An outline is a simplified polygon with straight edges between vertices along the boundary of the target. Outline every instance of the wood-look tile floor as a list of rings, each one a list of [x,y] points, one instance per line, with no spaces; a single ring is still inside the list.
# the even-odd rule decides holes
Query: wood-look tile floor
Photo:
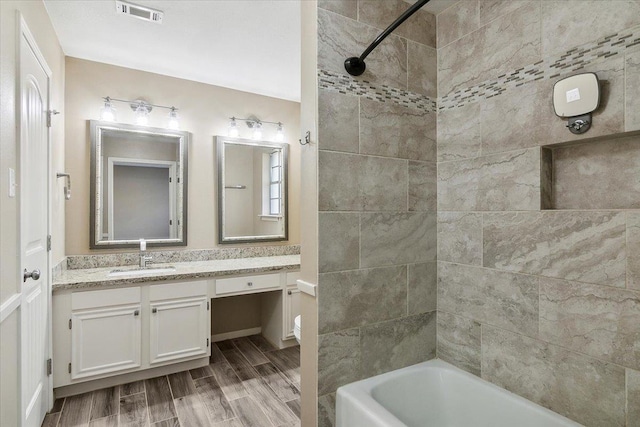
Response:
[[[227,427],[281,427],[300,426],[300,352],[298,346],[281,350],[277,350],[260,335],[214,343],[209,366],[169,375],[131,383],[57,400],[43,423],[43,427],[132,427],[136,426],[171,427],[197,427],[204,426]]]

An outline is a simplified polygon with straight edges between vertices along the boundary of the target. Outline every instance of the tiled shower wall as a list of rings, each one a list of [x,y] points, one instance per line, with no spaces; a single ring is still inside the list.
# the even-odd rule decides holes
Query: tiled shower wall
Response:
[[[438,200],[438,288],[437,353],[440,358],[588,426],[640,426],[640,212],[634,198],[640,190],[640,136],[632,134],[621,140],[605,137],[640,130],[640,1],[535,1],[462,1],[438,15]],[[583,136],[574,136],[565,127],[566,121],[555,116],[551,101],[553,83],[562,77],[582,72],[595,72],[601,80],[603,93],[600,110],[594,114],[592,129]],[[541,147],[571,141],[594,139],[556,153],[556,207],[562,209],[544,210],[542,193],[545,188]]]
[[[433,358],[436,354],[436,81],[435,16],[423,11],[417,13],[374,51],[367,60],[368,72],[356,80],[345,74],[343,62],[348,56],[358,56],[379,33],[409,6],[403,1],[320,1],[318,10],[318,81],[319,85],[318,184],[319,189],[318,371],[319,427],[334,425],[335,389],[344,384]]]

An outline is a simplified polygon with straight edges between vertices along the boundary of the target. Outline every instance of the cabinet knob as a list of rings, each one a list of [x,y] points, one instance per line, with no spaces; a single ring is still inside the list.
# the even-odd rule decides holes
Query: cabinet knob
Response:
[[[248,287],[252,287],[253,286],[253,282],[248,282],[247,285]]]
[[[288,295],[292,295],[292,291],[290,290],[288,290],[287,293]]]
[[[155,313],[153,314],[157,313],[157,308],[153,307],[155,308],[152,308],[152,313]]]
[[[134,316],[138,316],[139,314],[139,310],[135,310],[134,312]]]

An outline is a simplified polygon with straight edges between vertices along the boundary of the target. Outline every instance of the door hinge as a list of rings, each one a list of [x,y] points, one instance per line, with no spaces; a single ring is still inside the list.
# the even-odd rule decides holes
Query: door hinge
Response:
[[[209,311],[210,307],[210,303],[211,302],[207,301],[207,311]]]
[[[47,361],[47,376],[53,375],[52,374],[52,360],[50,357]]]
[[[209,337],[208,339],[207,337],[206,342],[207,347],[209,347]]]
[[[61,113],[60,112],[56,110],[49,110],[45,113],[47,113],[47,127],[51,127],[52,125],[52,115],[56,115]]]
[[[172,182],[172,178],[170,176],[169,178],[169,182],[171,183]]]
[[[68,365],[68,373],[71,373],[71,368],[72,366],[70,362]]]
[[[69,319],[68,326],[69,329],[72,329],[72,319]]]
[[[49,235],[47,237],[47,251],[51,251],[52,247],[52,237],[53,236]]]
[[[170,220],[169,221],[169,225],[172,225],[172,222],[174,221]]]

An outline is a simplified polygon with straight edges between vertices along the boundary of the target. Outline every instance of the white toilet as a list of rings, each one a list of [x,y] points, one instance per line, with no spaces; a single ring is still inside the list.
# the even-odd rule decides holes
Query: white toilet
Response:
[[[301,316],[299,315],[295,317],[294,322],[294,335],[299,344],[301,340]]]

